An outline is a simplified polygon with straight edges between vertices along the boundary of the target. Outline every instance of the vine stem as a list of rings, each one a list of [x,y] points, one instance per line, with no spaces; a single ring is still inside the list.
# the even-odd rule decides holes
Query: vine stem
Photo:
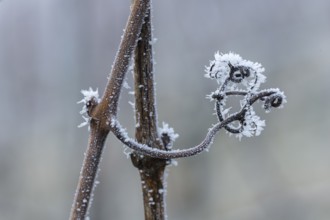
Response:
[[[110,125],[113,133],[123,144],[132,149],[144,155],[147,155],[151,157],[163,159],[172,159],[177,158],[188,157],[196,155],[202,152],[211,145],[213,141],[215,136],[222,128],[235,121],[240,120],[243,118],[247,110],[244,106],[240,111],[229,116],[225,119],[211,127],[203,140],[198,145],[188,148],[183,149],[167,150],[154,148],[147,144],[143,144],[136,141],[128,137],[120,123],[116,118],[113,118]],[[251,96],[249,100],[247,101],[248,105],[253,105],[257,101],[274,94],[278,92],[277,88],[260,91],[260,92]]]
[[[164,172],[169,159],[193,156],[203,151],[211,145],[217,132],[223,128],[229,128],[229,124],[245,117],[249,107],[258,100],[264,101],[265,110],[271,107],[280,107],[285,96],[276,89],[263,90],[257,93],[238,91],[223,92],[227,95],[236,95],[245,96],[245,105],[237,112],[226,118],[222,118],[220,105],[217,109],[219,122],[210,128],[203,141],[199,144],[193,147],[180,150],[168,150],[165,143],[157,129],[157,114],[154,95],[153,64],[152,53],[152,36],[150,0],[133,0],[130,13],[123,36],[112,67],[111,73],[101,100],[98,102],[96,98],[86,102],[87,111],[90,121],[90,134],[86,153],[81,171],[75,196],[70,215],[70,220],[82,220],[87,218],[92,199],[97,174],[106,138],[110,131],[123,143],[134,151],[131,155],[132,164],[138,168],[141,178],[146,220],[162,220],[166,219],[164,195]],[[134,66],[136,125],[137,123],[135,139],[129,138],[117,119],[118,103],[122,86],[134,51],[135,49]],[[222,94],[214,94],[212,98],[220,100]],[[227,83],[228,79],[220,90],[222,93]],[[277,93],[278,97],[267,97]]]
[[[158,130],[157,115],[157,111],[155,103],[153,63],[152,33],[151,14],[151,9],[149,6],[141,31],[138,43],[135,49],[134,58],[134,77],[135,99],[135,118],[136,122],[135,139],[139,144],[146,144],[156,149],[164,149]],[[133,152],[131,155],[132,164],[138,169],[140,175],[143,198],[143,203],[145,216],[145,220],[164,220],[166,215],[165,204],[165,192],[164,187],[166,186],[165,182],[164,174],[167,163],[167,161],[162,159],[149,157],[138,152]]]
[[[96,177],[105,141],[110,130],[109,123],[112,117],[117,115],[118,102],[123,81],[125,77],[132,54],[137,42],[145,16],[149,6],[149,0],[135,0],[132,5],[131,10],[121,42],[118,50],[106,88],[100,103],[96,103],[89,114],[91,118],[90,125],[90,132],[88,144],[76,191],[70,215],[70,220],[84,220],[88,215],[88,211],[91,204]]]

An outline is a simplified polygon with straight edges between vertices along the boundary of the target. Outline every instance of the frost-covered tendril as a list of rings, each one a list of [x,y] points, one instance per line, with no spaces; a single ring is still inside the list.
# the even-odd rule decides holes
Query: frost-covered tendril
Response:
[[[215,58],[206,69],[205,77],[216,80],[219,84],[219,87],[207,97],[216,102],[215,103],[216,114],[218,118],[218,122],[211,127],[202,141],[197,145],[182,149],[172,149],[172,144],[178,136],[166,123],[163,123],[163,128],[159,128],[159,135],[165,147],[163,150],[139,143],[130,137],[117,119],[116,115],[111,115],[108,121],[109,128],[118,139],[126,146],[142,154],[157,158],[168,159],[188,157],[198,154],[210,147],[217,133],[223,128],[230,134],[234,134],[240,139],[244,136],[248,137],[260,135],[265,126],[265,121],[260,119],[253,109],[253,104],[258,101],[263,102],[263,108],[268,112],[273,108],[281,108],[286,101],[286,98],[283,92],[276,88],[259,90],[260,85],[265,81],[266,77],[263,75],[264,69],[261,64],[242,59],[239,55],[232,53],[224,54],[216,53]],[[79,102],[84,104],[83,108],[81,112],[85,121],[79,127],[83,126],[89,123],[91,119],[91,113],[93,109],[99,102],[98,90],[94,91],[91,89],[82,91],[84,98]],[[240,102],[240,109],[236,112],[231,112],[231,107],[227,107],[227,99],[232,96],[236,96],[241,97]]]
[[[278,89],[271,89],[258,91],[261,84],[265,82],[266,78],[263,74],[265,70],[261,64],[242,59],[240,55],[231,52],[226,54],[221,54],[217,52],[214,60],[210,61],[210,65],[206,67],[206,72],[205,77],[216,80],[220,86],[217,90],[207,97],[215,101],[215,107],[217,116],[219,121],[222,122],[232,114],[229,114],[231,107],[226,108],[226,102],[229,96],[241,96],[239,112],[244,112],[239,119],[223,127],[231,134],[235,134],[240,140],[243,135],[244,137],[259,136],[265,125],[265,121],[260,119],[256,114],[252,106],[255,101],[260,100],[264,102],[263,107],[268,113],[273,108],[277,108],[282,107],[286,100],[285,94]]]

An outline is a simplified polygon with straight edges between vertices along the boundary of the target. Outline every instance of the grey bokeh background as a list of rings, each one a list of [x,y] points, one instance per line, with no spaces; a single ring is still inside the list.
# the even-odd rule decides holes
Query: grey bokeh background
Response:
[[[159,110],[159,122],[166,121],[180,134],[176,146],[190,146],[198,143],[214,120],[212,104],[204,97],[216,88],[216,84],[203,77],[204,68],[217,50],[224,52],[233,51],[241,54],[244,58],[262,63],[266,67],[267,82],[265,87],[280,87],[287,94],[288,102],[284,109],[260,116],[266,120],[267,126],[260,137],[238,140],[221,132],[208,153],[204,153],[192,158],[178,160],[178,166],[169,168],[167,204],[169,219],[176,220],[198,219],[219,220],[275,220],[279,219],[320,220],[330,218],[330,149],[329,145],[330,103],[330,0],[292,0],[268,1],[258,0],[238,1],[220,0],[161,1],[153,0],[155,36],[158,40],[155,47],[157,90],[157,99]],[[86,128],[78,129],[77,125],[83,120],[78,113],[81,107],[75,103],[82,98],[80,91],[89,87],[98,88],[102,93],[129,11],[130,0],[1,0],[0,5],[0,95],[1,99],[0,120],[0,219],[68,219],[70,209],[89,133]],[[123,147],[113,136],[109,136],[103,158],[91,214],[91,219],[144,219],[138,173],[123,153]],[[124,89],[120,113],[124,124],[132,131],[133,123],[132,109],[127,102],[133,98],[128,94],[131,89]],[[132,86],[131,73],[127,82]]]

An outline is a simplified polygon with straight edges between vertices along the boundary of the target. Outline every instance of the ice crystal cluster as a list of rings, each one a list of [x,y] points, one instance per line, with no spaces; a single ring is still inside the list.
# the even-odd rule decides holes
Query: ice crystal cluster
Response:
[[[216,80],[220,86],[218,88],[215,92],[211,93],[208,97],[216,102],[216,113],[220,122],[222,122],[232,114],[229,114],[231,108],[226,108],[226,103],[229,96],[241,96],[240,105],[240,110],[242,113],[238,119],[224,127],[231,134],[235,134],[240,139],[244,136],[248,137],[260,135],[261,131],[264,129],[265,123],[255,112],[252,105],[255,101],[260,100],[264,102],[263,106],[267,113],[274,107],[282,107],[286,101],[285,96],[279,89],[269,89],[259,91],[260,85],[265,82],[266,78],[263,74],[265,70],[261,64],[252,62],[244,59],[239,55],[231,52],[226,54],[222,54],[217,52],[214,60],[210,61],[210,65],[206,67],[206,72],[205,77]]]
[[[90,120],[90,116],[89,112],[91,107],[92,107],[93,103],[97,103],[100,101],[99,96],[98,89],[97,89],[94,91],[90,86],[89,90],[81,90],[81,92],[83,95],[84,96],[83,99],[78,102],[78,104],[83,103],[83,106],[81,111],[80,112],[84,120],[85,121],[78,125],[79,128],[84,126],[88,125]]]
[[[164,126],[159,128],[159,136],[162,138],[163,142],[167,149],[171,149],[174,142],[179,136],[179,134],[175,133],[174,129],[167,124],[168,123],[163,122],[162,125]]]

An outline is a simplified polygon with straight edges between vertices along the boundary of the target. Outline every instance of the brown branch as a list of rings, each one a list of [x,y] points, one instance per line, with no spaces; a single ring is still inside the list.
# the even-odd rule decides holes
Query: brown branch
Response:
[[[83,164],[80,176],[74,201],[71,212],[70,220],[79,219],[84,219],[88,213],[88,209],[90,205],[93,193],[94,184],[97,172],[98,172],[98,164],[99,164],[103,148],[106,139],[107,133],[102,132],[99,128],[97,121],[93,120],[90,124],[91,128],[91,131],[89,139],[88,148],[85,154],[85,158]]]
[[[136,139],[141,143],[148,144],[155,143],[159,146],[154,146],[158,148],[162,147],[158,142],[159,139],[157,123],[157,113],[155,103],[153,67],[153,53],[151,41],[152,41],[151,27],[150,14],[150,9],[149,9],[143,25],[141,31],[140,37],[135,50],[134,59],[134,71],[135,105],[136,127]]]
[[[134,49],[137,43],[140,31],[147,11],[149,7],[149,0],[135,0],[132,5],[131,12],[126,25],[125,31],[122,37],[122,40],[113,65],[109,80],[100,103],[95,110],[92,117],[99,119],[102,117],[107,117],[105,121],[109,122],[111,117],[112,116],[116,116],[117,114],[118,103],[121,91],[122,85],[126,75],[132,55]]]
[[[134,63],[135,101],[135,111],[136,125],[135,138],[138,143],[145,144],[157,149],[164,149],[160,141],[157,126],[157,113],[155,103],[154,87],[153,64],[152,36],[151,15],[150,6],[141,31],[141,33],[135,50]],[[134,166],[138,168],[142,185],[143,198],[145,217],[146,220],[161,220],[165,219],[164,183],[164,172],[166,165],[166,160],[164,160],[143,155],[137,152],[133,152],[131,155],[131,159]]]
[[[149,6],[149,0],[135,0],[132,6],[131,13],[129,17],[121,43],[115,59],[108,83],[102,98],[99,104],[95,103],[90,112],[88,112],[91,118],[90,127],[91,130],[88,145],[83,164],[70,216],[70,220],[83,219],[87,217],[93,193],[94,185],[103,148],[106,138],[110,130],[109,125],[111,117],[116,116],[121,87],[134,49],[142,26],[145,15]]]
[[[253,93],[263,80],[259,80],[257,74],[254,84],[248,93],[241,91],[224,92],[229,80],[233,83],[240,83],[244,77],[249,77],[249,69],[231,66],[230,78],[226,79],[219,91],[229,95],[236,95],[245,96],[245,104],[240,111],[225,118],[218,116],[219,123],[210,128],[205,138],[199,145],[183,150],[168,150],[162,142],[157,129],[157,114],[155,106],[153,70],[152,47],[150,43],[152,41],[150,16],[150,0],[134,0],[131,8],[131,12],[112,69],[104,94],[99,103],[97,97],[84,98],[85,108],[83,112],[88,114],[91,130],[87,149],[84,160],[70,217],[71,220],[78,219],[86,219],[92,198],[97,173],[104,144],[108,134],[111,130],[119,140],[127,146],[136,151],[132,153],[131,158],[133,163],[139,170],[142,182],[145,216],[146,220],[165,219],[164,190],[164,171],[167,164],[167,159],[193,156],[201,152],[210,146],[215,136],[220,129],[235,121],[242,121],[250,112],[250,122],[252,115],[250,105],[259,100],[264,101],[264,107],[267,111],[274,107],[281,107],[286,97],[276,89],[265,90],[258,93]],[[134,48],[135,50],[134,68],[136,115],[136,140],[129,138],[117,119],[118,103],[122,86]],[[255,74],[263,71],[259,64],[253,64],[256,70]],[[211,96],[220,103],[223,94]],[[217,113],[221,114],[222,109],[218,105]],[[239,70],[240,74],[233,74]],[[218,78],[217,72],[214,78]],[[211,72],[214,65],[210,67]]]

